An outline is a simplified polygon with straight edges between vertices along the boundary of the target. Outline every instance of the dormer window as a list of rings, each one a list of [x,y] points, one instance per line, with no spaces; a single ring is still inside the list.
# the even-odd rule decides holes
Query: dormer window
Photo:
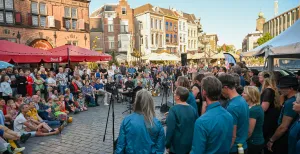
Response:
[[[126,15],[127,13],[126,8],[124,6],[122,9],[122,15]]]

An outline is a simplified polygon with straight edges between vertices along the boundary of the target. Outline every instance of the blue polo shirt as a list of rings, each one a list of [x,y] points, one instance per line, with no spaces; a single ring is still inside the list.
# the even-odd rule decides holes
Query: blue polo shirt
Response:
[[[190,105],[197,111],[198,111],[198,107],[196,101],[196,100],[192,92],[189,92],[189,96],[186,102],[186,103]]]
[[[283,116],[287,116],[293,118],[293,122],[295,121],[298,115],[293,109],[293,102],[297,101],[296,100],[296,97],[294,96],[290,98],[285,101],[281,110],[280,116],[279,116],[278,120],[278,124],[279,126],[282,122]]]
[[[229,100],[229,104],[227,108],[227,111],[232,115],[233,119],[233,125],[235,125],[237,126],[236,137],[234,144],[231,149],[230,152],[236,152],[238,151],[238,147],[237,144],[243,144],[243,148],[246,149],[247,149],[247,143],[249,124],[249,107],[247,103],[243,97],[239,95]]]
[[[101,84],[97,84],[97,82],[94,86],[94,88],[97,90],[105,88],[104,87],[104,85],[100,83]]]
[[[288,139],[288,154],[296,154],[300,152],[300,119],[298,120],[291,126]]]
[[[206,112],[200,117],[199,117],[195,123],[193,141],[191,154],[229,154],[232,139],[233,129],[233,118],[230,113],[223,108],[218,101],[207,106]]]
[[[131,74],[132,74],[136,73],[136,69],[134,68],[128,68],[128,73]]]

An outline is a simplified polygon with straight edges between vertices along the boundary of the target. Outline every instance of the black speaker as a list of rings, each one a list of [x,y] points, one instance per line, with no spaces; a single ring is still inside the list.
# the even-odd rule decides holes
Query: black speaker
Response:
[[[187,54],[186,53],[182,53],[181,56],[181,62],[182,66],[186,66],[187,64]]]

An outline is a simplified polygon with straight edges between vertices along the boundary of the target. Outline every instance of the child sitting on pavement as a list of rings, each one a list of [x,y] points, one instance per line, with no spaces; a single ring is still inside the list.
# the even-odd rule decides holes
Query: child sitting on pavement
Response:
[[[85,102],[85,98],[84,98],[82,93],[81,92],[78,96],[77,103],[78,101],[79,106],[81,111],[87,111],[87,108]]]

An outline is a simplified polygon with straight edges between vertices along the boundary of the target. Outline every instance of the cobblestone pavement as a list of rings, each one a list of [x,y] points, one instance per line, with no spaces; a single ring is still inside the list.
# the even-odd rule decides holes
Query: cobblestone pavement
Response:
[[[27,154],[67,154],[71,153],[86,154],[109,154],[113,153],[112,121],[112,117],[110,114],[108,125],[107,133],[105,142],[103,142],[103,137],[105,129],[107,115],[108,113],[108,107],[101,104],[100,107],[89,108],[89,110],[75,115],[71,115],[73,118],[73,123],[69,124],[65,128],[60,135],[49,136],[45,137],[35,137],[31,138],[24,144],[19,144],[27,149],[22,153]],[[129,113],[122,114],[122,112],[126,110],[126,103],[115,103],[115,139],[118,137],[120,124],[122,120]],[[160,105],[163,97],[154,97],[155,105]],[[156,115],[158,119],[162,119],[163,115],[159,111],[159,109],[156,109]],[[173,100],[171,97],[167,99],[171,101]]]

